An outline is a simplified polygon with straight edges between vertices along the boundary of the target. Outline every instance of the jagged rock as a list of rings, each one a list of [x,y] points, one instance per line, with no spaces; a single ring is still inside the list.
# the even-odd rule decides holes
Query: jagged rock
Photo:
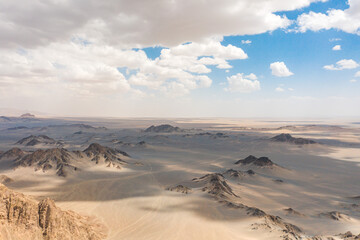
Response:
[[[100,159],[104,159],[104,161],[107,165],[109,167],[113,166],[118,168],[122,167],[120,165],[127,163],[119,157],[119,155],[129,157],[129,155],[125,152],[107,147],[105,147],[97,143],[92,143],[88,148],[83,151],[86,155],[86,156],[91,158],[91,161],[93,161],[97,164],[102,160]]]
[[[18,141],[16,144],[28,146],[35,146],[40,144],[56,146],[63,146],[63,143],[59,141],[57,141],[45,135],[41,135],[37,136],[30,135],[30,136],[24,138]]]
[[[196,178],[192,180],[195,182],[202,183],[205,185],[202,189],[202,191],[205,191],[210,194],[217,197],[223,198],[234,197],[238,197],[233,191],[232,189],[227,183],[223,175],[219,173],[211,173],[213,174],[208,174],[199,178]]]
[[[13,191],[0,184],[0,229],[5,227],[6,231],[0,230],[0,239],[7,239],[8,235],[11,239],[34,240],[69,240],[73,239],[82,240],[98,240],[105,239],[106,235],[104,226],[87,217],[82,216],[71,211],[62,211],[60,208],[56,207],[54,201],[48,198],[43,200],[39,203],[33,199],[22,194]]]
[[[186,194],[188,194],[192,192],[191,188],[181,185],[179,185],[172,187],[168,187],[167,190],[172,191],[178,192]]]
[[[119,169],[126,163],[121,157],[131,157],[125,152],[109,148],[93,142],[88,148],[83,151],[69,151],[63,148],[56,148],[44,150],[40,149],[33,152],[24,152],[18,148],[14,148],[0,155],[0,160],[11,160],[14,168],[23,167],[34,167],[35,171],[41,170],[44,172],[51,170],[55,170],[58,176],[66,177],[71,172],[79,170],[77,158],[88,158],[97,164],[101,162],[105,163],[109,167],[115,167]]]
[[[71,158],[69,151],[63,148],[55,148],[53,149],[48,149],[44,150],[40,149],[36,151],[15,160],[14,164],[15,168],[20,167],[25,167],[34,166],[36,171],[41,170],[45,172],[48,170],[52,169],[56,170],[56,175],[66,177],[68,171],[76,171],[78,168],[70,164]]]
[[[164,124],[162,125],[155,126],[153,125],[151,126],[146,129],[145,128],[145,132],[163,133],[179,132],[183,131],[178,127],[175,127],[168,124]]]
[[[343,234],[339,234],[338,236],[345,240],[359,240],[360,238],[360,233],[359,235],[355,235],[351,232],[349,231]]]
[[[247,165],[251,164],[253,165],[262,167],[271,166],[275,165],[269,158],[265,157],[256,158],[255,156],[251,155],[250,155],[244,159],[240,160],[234,163],[237,164]]]
[[[17,148],[13,148],[5,152],[0,155],[0,160],[7,159],[15,160],[20,158],[24,156],[25,154],[26,153],[21,150],[22,149]]]
[[[284,142],[297,144],[301,145],[306,144],[315,144],[316,142],[312,140],[303,138],[295,138],[293,137],[289,134],[282,133],[282,134],[276,136],[271,138],[272,141],[280,142]]]

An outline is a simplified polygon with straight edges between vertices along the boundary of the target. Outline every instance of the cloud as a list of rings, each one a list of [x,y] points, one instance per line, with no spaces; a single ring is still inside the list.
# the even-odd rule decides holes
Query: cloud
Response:
[[[294,89],[292,88],[288,88],[289,91],[294,91]]]
[[[0,47],[29,47],[44,46],[50,43],[64,41],[76,35],[93,43],[100,43],[129,49],[150,46],[159,46],[170,47],[179,45],[186,42],[201,42],[205,39],[216,36],[221,36],[257,34],[288,27],[292,22],[283,15],[279,15],[278,12],[289,11],[309,6],[312,2],[316,2],[320,0],[303,0],[299,1],[279,0],[272,1],[264,0],[230,0],[218,1],[214,0],[204,1],[191,1],[175,0],[171,1],[157,0],[150,1],[146,0],[109,0],[105,2],[95,0],[81,1],[83,0],[65,1],[54,0],[50,1],[35,0],[30,2],[8,1],[0,1],[0,7],[2,14],[0,20]]]
[[[358,71],[355,73],[355,77],[360,77],[360,71]]]
[[[280,92],[284,92],[285,90],[281,87],[277,87],[275,90],[275,91]]]
[[[359,67],[359,64],[353,60],[351,59],[345,59],[338,61],[335,65],[333,64],[329,65],[325,65],[323,68],[327,70],[336,70],[353,69]]]
[[[228,77],[227,78],[228,84],[228,88],[225,88],[225,91],[233,92],[248,93],[260,90],[260,83],[257,79],[256,75],[252,73],[248,75],[246,75],[245,77],[243,73],[238,73],[238,74]]]
[[[357,80],[355,79],[351,79],[350,82],[353,83],[357,82]]]
[[[287,67],[284,62],[274,62],[270,64],[270,68],[272,71],[272,75],[280,77],[287,77],[293,75],[293,74]]]
[[[104,45],[88,43],[84,44],[85,40],[73,39],[67,43],[53,43],[48,46],[31,49],[10,50],[0,49],[0,54],[5,57],[0,59],[0,85],[14,85],[19,86],[42,84],[53,82],[58,84],[58,89],[63,88],[84,96],[107,94],[136,93],[138,96],[141,91],[158,91],[169,95],[173,93],[177,95],[181,94],[187,94],[192,90],[199,88],[209,88],[213,81],[206,75],[212,71],[208,66],[215,66],[221,69],[231,69],[230,61],[247,58],[247,54],[240,48],[231,45],[223,46],[220,42],[222,38],[215,38],[199,43],[182,44],[171,48],[164,48],[157,59],[149,59],[143,50],[123,50],[108,45]],[[125,71],[118,71],[119,67]]]
[[[250,44],[253,42],[250,40],[241,40],[241,43],[244,44]]]
[[[332,38],[328,40],[330,41],[329,42],[341,41],[343,39],[339,38]]]
[[[360,17],[359,13],[360,9],[360,0],[349,0],[348,2],[349,8],[344,10],[335,9],[327,10],[326,14],[322,13],[316,13],[312,11],[308,13],[304,13],[300,15],[297,19],[298,31],[302,32],[306,32],[308,30],[314,31],[318,31],[324,29],[326,30],[333,29],[341,30],[348,33],[360,34]]]
[[[335,45],[332,49],[332,50],[337,51],[341,50],[341,45]]]

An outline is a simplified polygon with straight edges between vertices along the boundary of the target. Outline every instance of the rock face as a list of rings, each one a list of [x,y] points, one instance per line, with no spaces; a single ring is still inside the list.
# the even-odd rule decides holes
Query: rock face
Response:
[[[31,198],[19,193],[13,191],[0,184],[0,239],[44,240],[68,240],[72,239],[87,240],[98,240],[105,239],[106,235],[104,226],[87,217],[82,216],[71,211],[63,211],[55,205],[54,201],[48,198],[38,202]]]
[[[297,138],[293,137],[289,134],[282,133],[284,134],[281,134],[271,138],[272,141],[279,142],[284,142],[296,144],[302,145],[307,144],[315,144],[316,142],[312,140],[303,138]]]
[[[27,146],[34,146],[42,144],[44,145],[59,146],[63,146],[63,143],[59,141],[57,141],[45,135],[33,136],[35,135],[31,135],[18,141],[16,144]]]
[[[108,167],[115,167],[119,169],[126,163],[121,157],[129,157],[129,155],[122,151],[105,147],[97,143],[93,143],[88,148],[83,151],[69,151],[63,148],[53,148],[44,150],[40,149],[33,152],[24,152],[18,148],[14,148],[0,155],[0,160],[6,160],[11,161],[14,168],[23,167],[33,167],[35,171],[42,170],[44,173],[50,170],[54,170],[58,176],[66,177],[68,174],[80,170],[78,158],[89,159],[97,164],[104,163]]]
[[[267,167],[276,165],[270,160],[270,159],[266,157],[262,157],[258,158],[252,155],[250,155],[244,159],[240,160],[239,160],[234,164],[249,165],[253,165],[261,167]]]
[[[154,126],[154,125],[151,126],[146,129],[145,128],[145,132],[162,133],[166,133],[179,132],[183,131],[178,127],[175,127],[171,125],[167,124],[163,124],[163,125]]]
[[[240,171],[232,169],[230,169],[222,173],[224,176],[228,176],[236,178],[244,177],[250,175],[250,176],[255,174],[255,172],[251,170],[245,171]]]

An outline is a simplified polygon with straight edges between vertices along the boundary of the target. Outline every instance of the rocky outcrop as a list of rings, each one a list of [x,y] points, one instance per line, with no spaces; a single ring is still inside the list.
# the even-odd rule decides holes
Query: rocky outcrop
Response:
[[[98,240],[105,239],[106,235],[104,226],[98,223],[94,220],[71,211],[63,211],[55,205],[54,201],[48,198],[38,202],[30,197],[15,192],[0,184],[0,239],[44,240],[69,240],[73,239],[84,240]]]
[[[267,157],[262,157],[258,158],[252,155],[250,155],[244,159],[236,161],[235,164],[248,165],[253,165],[261,167],[270,167],[276,165]]]
[[[88,148],[83,151],[84,154],[97,164],[102,160],[109,166],[113,166],[118,168],[122,165],[127,163],[121,159],[120,156],[124,156],[129,157],[129,155],[125,152],[107,147],[105,147],[97,143],[92,143]]]
[[[15,160],[19,159],[25,155],[26,153],[19,148],[13,148],[5,152],[0,155],[0,160],[8,159]]]
[[[199,178],[195,178],[191,181],[195,182],[200,183],[203,185],[202,190],[216,197],[224,198],[227,199],[230,197],[238,197],[233,191],[226,181],[223,175],[219,173],[211,173],[213,174],[208,174]]]
[[[71,156],[68,150],[61,148],[56,148],[52,149],[43,150],[41,149],[24,156],[20,158],[15,160],[14,164],[15,168],[20,167],[25,167],[34,166],[36,171],[41,170],[45,172],[46,171],[51,169],[55,170],[57,175],[65,177],[69,171],[74,171],[79,170],[75,166],[71,164]]]
[[[34,146],[42,144],[40,145],[58,146],[58,147],[61,146],[65,145],[60,141],[57,141],[45,135],[33,136],[35,135],[31,135],[29,136],[24,138],[18,141],[16,144],[27,146]]]
[[[178,132],[182,132],[182,131],[179,127],[175,127],[171,125],[167,124],[162,124],[164,125],[159,125],[157,126],[153,125],[144,130],[146,131],[144,132],[153,133],[167,133]]]
[[[240,171],[232,169],[230,169],[222,173],[224,176],[228,176],[236,178],[238,178],[242,177],[255,175],[255,172],[252,170],[244,171]]]
[[[173,191],[181,193],[188,194],[192,192],[191,188],[181,185],[176,185],[178,186],[169,187],[165,190],[172,191]]]
[[[282,134],[276,136],[271,138],[272,141],[279,142],[284,142],[296,144],[300,145],[309,144],[315,144],[316,142],[312,140],[303,138],[297,138],[293,137],[289,134],[282,133]]]
[[[13,179],[12,179],[5,175],[0,175],[0,183],[3,184],[7,184],[13,182]]]
[[[14,148],[0,155],[0,160],[7,160],[11,161],[14,168],[23,167],[33,167],[35,171],[41,171],[45,172],[53,170],[59,176],[66,177],[67,175],[80,169],[79,157],[86,160],[90,158],[90,161],[99,164],[103,163],[108,167],[115,167],[120,169],[122,165],[127,164],[121,157],[130,157],[127,153],[122,151],[103,146],[94,142],[88,148],[83,151],[69,151],[63,148],[41,149],[31,152],[24,152],[18,148]]]
[[[335,211],[332,211],[330,212],[320,213],[319,216],[321,217],[330,219],[336,221],[349,221],[350,219],[350,217],[345,214]]]

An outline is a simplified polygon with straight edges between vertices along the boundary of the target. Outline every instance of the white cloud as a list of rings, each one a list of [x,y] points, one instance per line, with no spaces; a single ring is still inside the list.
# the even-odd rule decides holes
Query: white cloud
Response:
[[[357,82],[357,80],[355,79],[351,79],[350,82],[353,83]]]
[[[308,30],[314,31],[318,31],[324,29],[326,30],[333,29],[331,28],[341,30],[348,33],[360,34],[360,13],[359,15],[360,7],[360,0],[348,0],[349,8],[344,10],[334,9],[328,10],[326,14],[322,13],[316,13],[312,11],[308,13],[304,13],[300,15],[297,19],[298,29],[300,32],[304,32]]]
[[[253,42],[250,40],[241,40],[241,43],[244,44],[250,44]]]
[[[332,50],[337,51],[341,50],[341,45],[335,45],[332,49]]]
[[[321,0],[257,0],[191,1],[175,0],[171,1],[157,0],[150,1],[146,0],[109,0],[105,2],[94,0],[83,1],[79,0],[69,1],[49,1],[35,0],[30,2],[8,1],[0,1],[0,7],[2,11],[0,22],[0,47],[26,47],[45,46],[53,42],[62,42],[74,36],[78,36],[93,43],[100,43],[129,49],[150,46],[158,46],[171,47],[187,42],[201,42],[205,39],[216,36],[221,36],[255,34],[271,31],[289,26],[292,22],[283,15],[279,15],[278,12],[289,11],[302,8]]]
[[[270,64],[270,68],[272,71],[272,75],[280,77],[287,77],[293,75],[293,74],[287,67],[284,62],[274,62]]]
[[[360,71],[358,71],[355,73],[355,77],[360,77]]]
[[[343,39],[339,38],[332,38],[328,40],[331,42],[340,41]]]
[[[275,90],[275,91],[280,92],[284,92],[285,90],[281,87],[277,87]]]
[[[288,88],[289,91],[294,91],[294,89],[292,88]]]
[[[359,67],[359,64],[353,60],[351,59],[345,59],[338,61],[335,65],[333,64],[329,65],[325,65],[323,68],[327,70],[336,70],[353,69]]]
[[[249,93],[251,92],[260,90],[260,83],[257,79],[256,75],[252,73],[246,76],[245,77],[243,73],[238,73],[238,74],[228,77],[227,78],[228,84],[228,88],[225,89],[226,91],[233,92]]]

